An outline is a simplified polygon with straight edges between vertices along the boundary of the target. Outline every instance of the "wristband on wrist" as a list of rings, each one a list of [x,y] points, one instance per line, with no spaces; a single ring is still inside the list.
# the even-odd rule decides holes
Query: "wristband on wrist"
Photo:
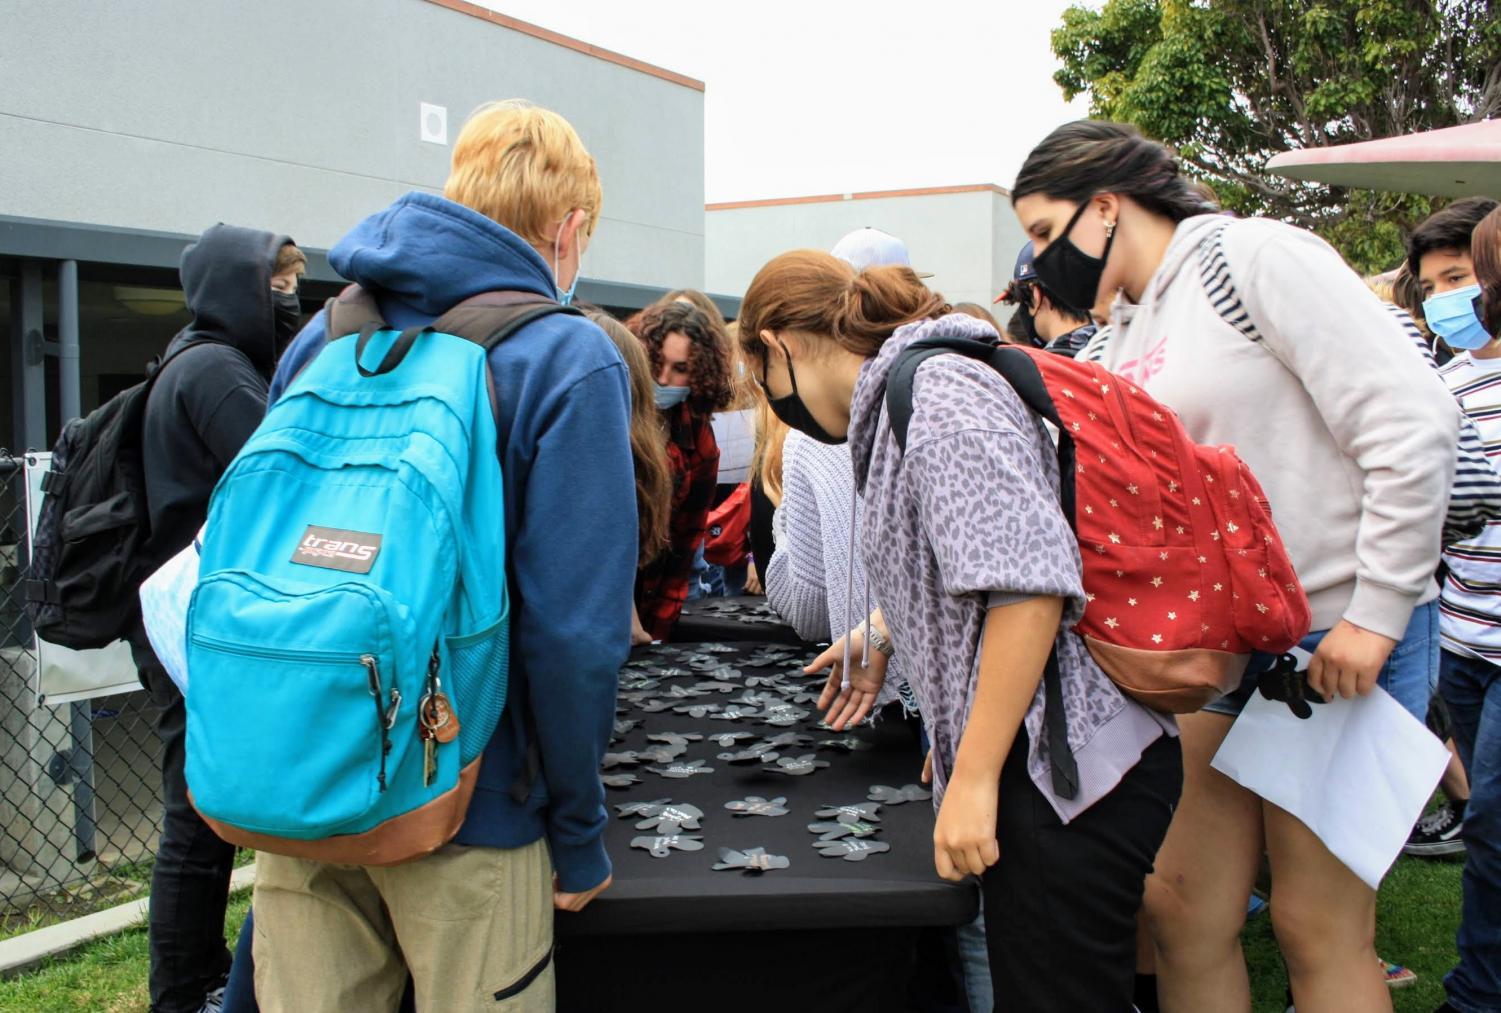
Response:
[[[887,638],[873,622],[868,629],[868,637],[870,646],[874,648],[889,659],[894,656],[894,645],[888,636]]]

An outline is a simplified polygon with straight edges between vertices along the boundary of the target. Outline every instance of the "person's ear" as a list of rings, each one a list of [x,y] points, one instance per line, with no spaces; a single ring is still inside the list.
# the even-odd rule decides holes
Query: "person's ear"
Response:
[[[1103,193],[1092,198],[1092,202],[1096,204],[1104,222],[1112,226],[1118,223],[1121,205],[1119,196],[1112,193]]]
[[[781,359],[789,365],[794,357],[801,359],[805,358],[809,351],[807,340],[795,332],[787,331],[780,334],[775,334],[769,331],[763,331],[763,334],[771,334],[773,340],[770,346],[777,350]]]
[[[582,231],[589,215],[582,209],[573,209],[564,219],[560,226],[558,241],[558,256],[560,262],[565,262],[575,256],[575,246],[578,245],[578,255],[582,254],[582,245],[587,244],[587,236]]]

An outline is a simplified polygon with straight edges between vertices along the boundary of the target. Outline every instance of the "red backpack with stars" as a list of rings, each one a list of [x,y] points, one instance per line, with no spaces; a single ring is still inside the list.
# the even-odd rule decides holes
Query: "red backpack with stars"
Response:
[[[1267,499],[1255,477],[1230,446],[1204,446],[1191,441],[1174,412],[1136,386],[1097,365],[1035,349],[936,336],[913,342],[891,372],[886,391],[888,418],[899,446],[904,448],[912,411],[912,383],[918,364],[936,354],[957,353],[988,363],[1010,384],[1028,407],[1058,430],[1061,502],[1079,542],[1088,605],[1076,628],[1100,666],[1125,693],[1161,712],[1189,713],[1238,686],[1251,652],[1284,653],[1310,631],[1310,607],[1272,519]]]

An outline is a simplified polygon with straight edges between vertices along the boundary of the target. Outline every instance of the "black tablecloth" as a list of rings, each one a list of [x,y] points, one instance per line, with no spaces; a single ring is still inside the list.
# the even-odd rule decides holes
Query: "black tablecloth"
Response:
[[[915,736],[898,714],[850,734],[819,729],[813,701],[792,704],[807,714],[790,727],[776,727],[755,716],[733,721],[676,712],[674,706],[736,706],[749,680],[781,675],[780,687],[753,687],[785,701],[790,688],[815,693],[823,682],[800,675],[812,649],[760,643],[658,645],[638,650],[622,677],[621,721],[640,723],[619,735],[611,750],[639,752],[661,744],[647,736],[667,732],[703,734],[675,759],[609,767],[605,775],[633,774],[641,783],[606,793],[611,817],[606,839],[614,865],[614,885],[583,912],[558,916],[558,1009],[564,1013],[631,1013],[669,1009],[714,1009],[719,1013],[859,1010],[865,1013],[904,1009],[917,938],[923,927],[960,925],[975,918],[979,896],[973,884],[948,884],[935,876],[932,854],[933,805],[927,799],[879,806],[876,840],[891,846],[857,863],[819,855],[808,827],[822,807],[866,802],[873,784],[900,788],[917,782],[922,762]],[[702,810],[701,825],[702,851],[673,851],[663,859],[630,845],[634,838],[660,836],[660,831],[635,827],[642,816],[620,819],[617,804],[667,799]],[[776,763],[731,764],[718,757],[789,732],[810,736],[809,744],[777,751],[783,757],[813,756],[830,764],[802,777],[773,772]],[[712,870],[722,848],[756,848],[790,859],[789,867],[757,873]],[[784,816],[734,815],[723,804],[752,796],[786,799]],[[646,769],[702,761],[714,773],[673,780]],[[709,681],[729,684],[731,690],[680,699],[667,696]],[[850,752],[818,744],[851,736],[872,748]],[[729,748],[706,738],[722,733],[752,733]],[[644,713],[653,699],[670,699],[673,707]],[[785,658],[756,666],[757,656],[780,651]],[[645,679],[658,679],[655,688],[632,689]]]
[[[883,805],[877,810],[879,832],[869,839],[890,844],[890,850],[856,862],[820,856],[808,827],[823,806],[866,802],[871,785],[907,786],[919,780],[921,757],[913,734],[898,717],[843,735],[818,728],[813,701],[793,704],[807,714],[792,727],[773,727],[758,719],[722,720],[709,713],[699,718],[670,709],[648,714],[640,709],[651,700],[622,700],[621,719],[641,722],[610,748],[638,752],[660,744],[647,739],[650,733],[754,734],[729,748],[706,740],[687,743],[686,751],[671,763],[703,761],[714,773],[673,780],[646,769],[669,766],[652,760],[608,769],[606,775],[634,774],[642,783],[606,793],[612,816],[606,839],[614,865],[615,885],[581,914],[559,918],[559,933],[584,935],[897,926],[956,925],[974,918],[976,889],[942,882],[934,871],[931,841],[933,814],[930,800]],[[737,706],[748,678],[784,675],[784,684],[815,693],[823,682],[799,673],[810,656],[804,648],[780,662],[755,668],[747,662],[777,645],[735,644],[730,652],[699,655],[698,672],[681,660],[690,645],[643,648],[622,677],[623,694],[631,694],[632,680],[670,667],[683,672],[644,692],[660,696],[715,679],[735,689],[671,702],[675,705]],[[659,834],[618,816],[617,804],[665,799],[694,805],[704,813],[699,832],[704,849],[658,858],[630,844],[634,838]],[[809,744],[778,750],[783,758],[812,755],[829,765],[803,777],[777,773],[775,763],[730,764],[718,756],[788,732],[809,736]],[[712,870],[720,848],[756,848],[790,859],[790,867],[756,874]],[[748,797],[785,798],[786,816],[733,815],[724,803]],[[851,737],[873,748],[851,752],[817,744]],[[785,700],[776,690],[757,690]]]
[[[681,644],[740,641],[772,642],[800,646],[804,643],[790,626],[786,625],[769,605],[764,596],[745,595],[734,597],[713,597],[700,599],[686,604],[668,639],[672,643]]]

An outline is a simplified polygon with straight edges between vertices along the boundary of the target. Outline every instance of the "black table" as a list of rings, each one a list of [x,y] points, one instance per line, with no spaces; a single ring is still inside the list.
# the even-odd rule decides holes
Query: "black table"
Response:
[[[792,697],[793,707],[806,713],[787,727],[766,724],[765,715],[794,690],[815,694],[823,682],[800,675],[810,650],[763,643],[664,645],[639,650],[622,675],[622,721],[640,723],[619,735],[611,750],[637,753],[667,744],[647,738],[662,733],[702,734],[678,755],[609,768],[605,775],[634,774],[641,782],[606,794],[612,817],[606,839],[615,868],[615,885],[580,914],[558,916],[559,1009],[601,1012],[643,1009],[791,1010],[899,1009],[914,937],[924,926],[954,926],[975,918],[977,890],[939,880],[932,865],[932,802],[922,799],[877,809],[879,832],[864,840],[885,842],[891,849],[856,862],[820,856],[808,827],[823,806],[865,803],[871,785],[905,786],[917,781],[922,761],[913,734],[898,717],[850,734],[819,729],[812,701]],[[702,810],[701,829],[681,831],[702,838],[703,849],[658,858],[630,844],[634,838],[660,836],[660,830],[636,828],[643,815],[621,819],[615,806],[667,798]],[[775,772],[778,763],[732,764],[718,757],[787,733],[808,736],[808,743],[776,751],[790,760],[810,754],[829,765],[802,777]],[[757,873],[712,870],[722,848],[755,848],[790,859],[789,867]],[[784,816],[734,815],[724,803],[749,797],[786,798]],[[674,780],[649,770],[696,761],[714,772]],[[756,705],[742,703],[747,681],[781,676]],[[754,735],[727,748],[706,738],[723,732]],[[707,681],[725,684],[699,696],[673,697]],[[714,717],[736,706],[760,714],[729,721]],[[719,709],[696,717],[673,708],[700,704]],[[850,738],[865,747],[850,752],[831,743]],[[664,1003],[666,981],[680,998]],[[683,673],[658,678],[666,668]]]
[[[669,636],[669,642],[677,644],[748,641],[804,646],[804,642],[790,626],[786,625],[761,595],[744,595],[733,597],[713,597],[699,599],[686,604]]]

